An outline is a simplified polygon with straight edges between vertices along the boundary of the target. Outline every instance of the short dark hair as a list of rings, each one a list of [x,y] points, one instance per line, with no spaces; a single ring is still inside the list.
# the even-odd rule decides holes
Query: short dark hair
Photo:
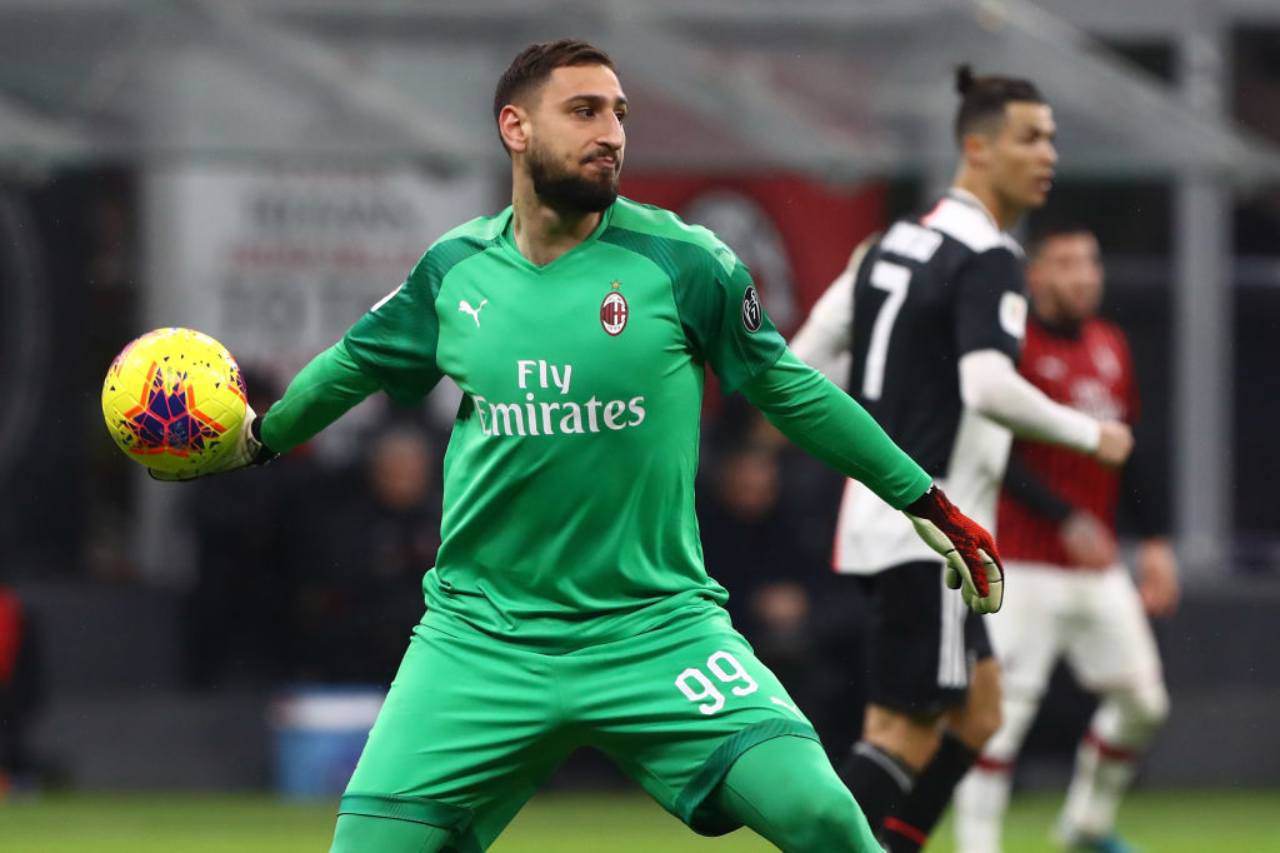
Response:
[[[614,64],[606,52],[584,41],[573,39],[562,39],[555,41],[532,44],[520,52],[512,61],[500,78],[495,89],[493,105],[493,115],[496,123],[505,106],[526,97],[545,83],[556,68],[568,66],[599,65],[615,70]]]
[[[1031,228],[1030,236],[1026,243],[1026,253],[1028,258],[1033,259],[1053,240],[1060,237],[1081,235],[1085,234],[1096,237],[1096,230],[1081,221],[1069,220],[1058,220],[1037,225]]]
[[[1028,80],[994,75],[976,77],[970,65],[962,64],[956,68],[956,89],[962,98],[956,114],[954,127],[957,144],[963,144],[963,136],[996,119],[1002,119],[1006,104],[1013,102],[1045,103],[1043,98],[1035,85]]]

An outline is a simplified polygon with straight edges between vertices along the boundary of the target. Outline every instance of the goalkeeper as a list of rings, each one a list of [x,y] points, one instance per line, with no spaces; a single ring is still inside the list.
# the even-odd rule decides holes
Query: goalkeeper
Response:
[[[516,57],[497,85],[493,116],[512,165],[512,207],[460,226],[437,240],[399,287],[300,372],[279,401],[245,430],[233,468],[289,451],[376,390],[412,404],[447,374],[464,392],[444,464],[442,544],[423,585],[427,605],[339,808],[332,851],[473,851],[486,849],[549,774],[576,748],[598,748],[670,812],[701,834],[721,834],[745,825],[787,851],[879,851],[865,817],[830,765],[808,720],[731,624],[722,606],[727,595],[704,569],[693,502],[705,363],[728,391],[740,390],[795,442],[909,514],[932,546],[949,555],[953,582],[976,611],[998,609],[1002,578],[990,536],[958,512],[853,400],[790,354],[763,309],[745,266],[712,233],[664,211],[617,197],[628,105],[608,55],[585,43],[567,40],[530,46]]]

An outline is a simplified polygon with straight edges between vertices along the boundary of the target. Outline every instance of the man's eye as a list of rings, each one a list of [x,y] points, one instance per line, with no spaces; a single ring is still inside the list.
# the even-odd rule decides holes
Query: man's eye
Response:
[[[616,111],[615,114],[619,122],[620,123],[624,123],[627,118],[627,112],[623,111]]]
[[[594,116],[594,109],[587,107],[580,107],[574,110],[576,114],[585,118],[589,118]]]

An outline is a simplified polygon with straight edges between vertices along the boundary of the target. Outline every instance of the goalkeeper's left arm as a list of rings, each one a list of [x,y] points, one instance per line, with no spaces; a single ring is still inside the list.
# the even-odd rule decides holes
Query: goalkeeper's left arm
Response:
[[[949,585],[960,589],[967,604],[977,612],[996,612],[1002,603],[1003,575],[995,545],[989,533],[955,508],[922,468],[893,441],[865,409],[817,371],[786,350],[775,364],[744,385],[741,391],[791,441],[845,475],[861,481],[890,505],[905,512],[927,544],[947,559]]]

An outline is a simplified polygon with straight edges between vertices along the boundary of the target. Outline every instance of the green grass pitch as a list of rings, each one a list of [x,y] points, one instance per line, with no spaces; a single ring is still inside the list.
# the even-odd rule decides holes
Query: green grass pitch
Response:
[[[0,849],[17,853],[232,853],[278,853],[327,850],[334,812],[331,804],[289,804],[265,796],[137,795],[64,795],[0,802]],[[771,846],[743,830],[720,839],[699,838],[640,794],[599,795],[548,793],[534,799],[492,848],[497,853],[635,853],[699,851],[734,853],[772,850]],[[1280,850],[1280,822],[1276,818],[1280,792],[1273,791],[1217,792],[1138,792],[1122,808],[1121,824],[1125,837],[1149,853],[1226,853]],[[1050,851],[1046,835],[1059,801],[1054,795],[1017,796],[1006,829],[1006,849],[1012,853]],[[949,825],[943,826],[929,851],[952,851]]]

